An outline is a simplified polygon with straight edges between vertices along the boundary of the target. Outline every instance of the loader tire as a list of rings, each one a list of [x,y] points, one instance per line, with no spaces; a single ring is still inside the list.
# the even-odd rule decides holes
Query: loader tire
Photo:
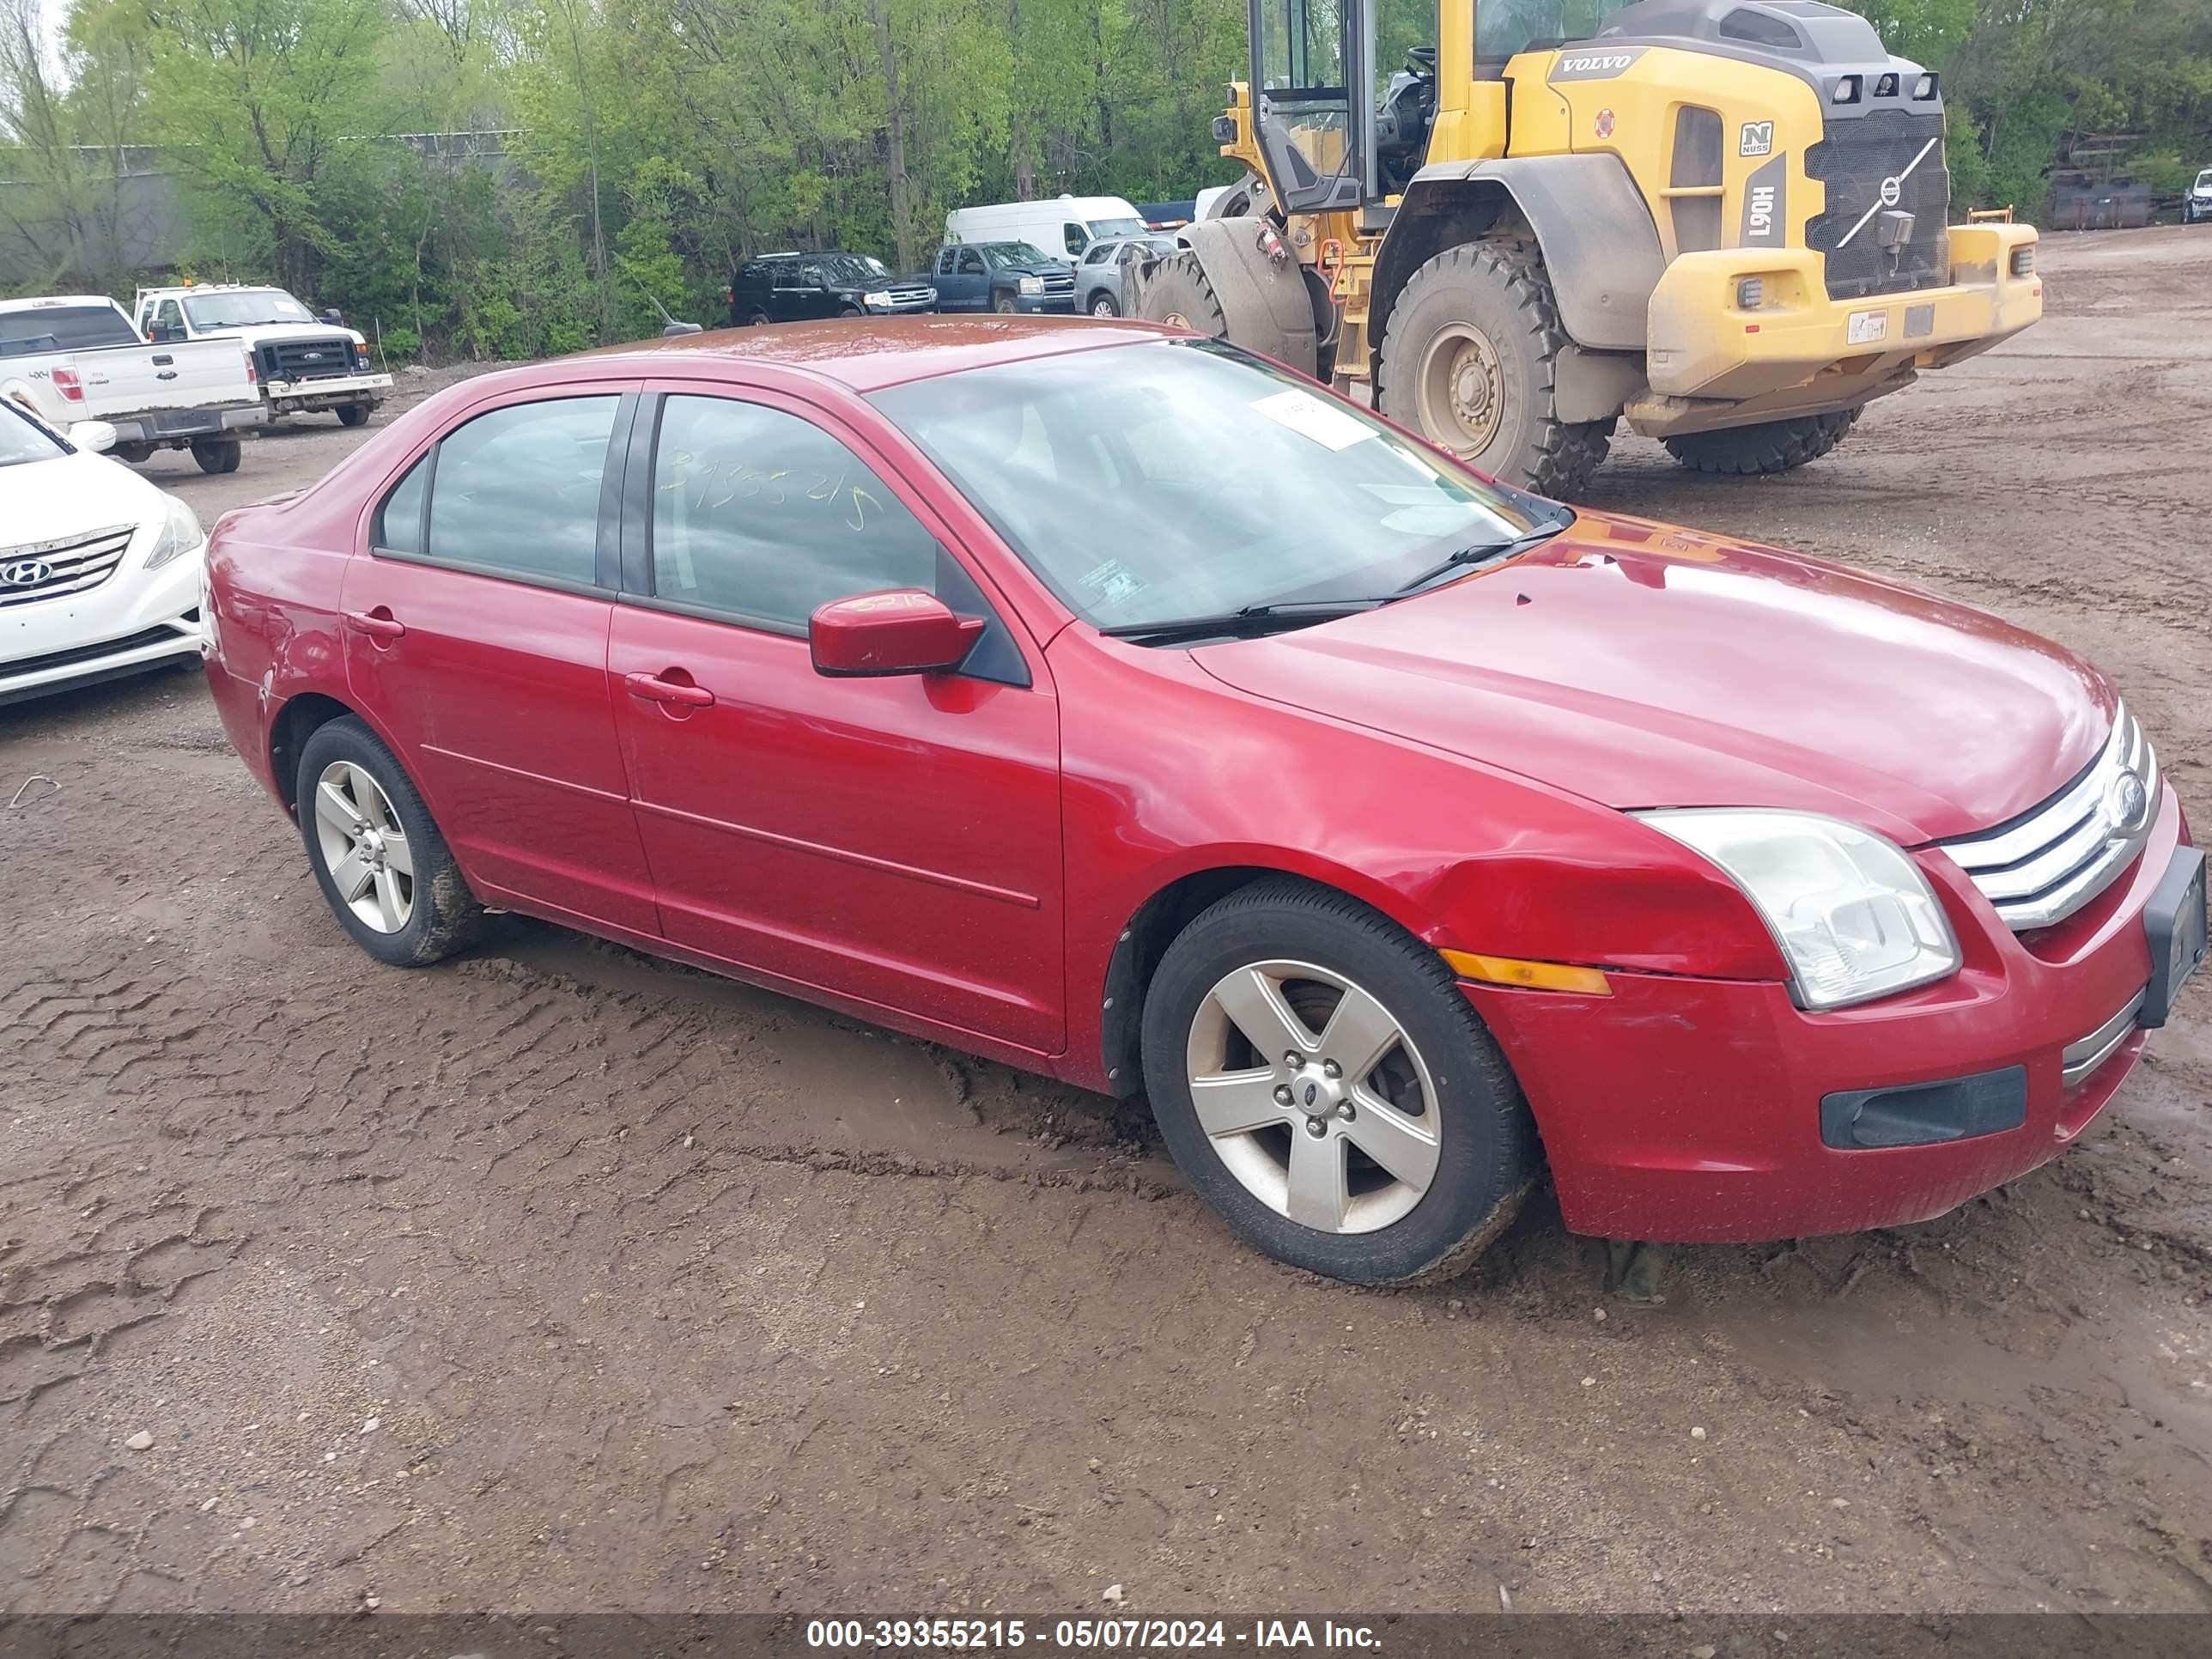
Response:
[[[1826,454],[1843,441],[1864,410],[1862,405],[1844,410],[1668,437],[1662,441],[1668,452],[1681,465],[1713,475],[1756,476],[1786,472]]]
[[[1382,413],[1457,455],[1466,464],[1504,483],[1559,498],[1577,495],[1606,456],[1616,416],[1583,422],[1564,422],[1556,412],[1556,363],[1570,342],[1559,321],[1553,289],[1539,249],[1529,240],[1488,238],[1446,249],[1420,266],[1405,283],[1390,311],[1380,354],[1375,402]]]
[[[1222,337],[1228,332],[1225,313],[1195,252],[1182,251],[1162,259],[1141,285],[1139,310],[1146,319],[1185,327],[1206,337]]]

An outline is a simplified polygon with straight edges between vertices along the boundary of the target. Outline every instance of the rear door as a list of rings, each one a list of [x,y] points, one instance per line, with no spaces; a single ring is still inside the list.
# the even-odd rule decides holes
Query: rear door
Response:
[[[623,568],[632,591],[617,611],[608,662],[633,791],[668,939],[743,967],[1048,1054],[1064,1045],[1058,713],[1045,663],[951,550],[941,520],[856,434],[812,406],[766,394],[707,395],[674,386],[632,451]],[[899,587],[924,587],[989,625],[960,673],[877,678],[827,678],[814,672],[805,630],[810,614],[829,599]]]
[[[609,455],[620,454],[637,401],[635,383],[580,382],[518,393],[459,422],[391,481],[365,529],[366,555],[349,561],[343,595],[349,685],[363,707],[395,741],[469,878],[491,902],[518,902],[544,914],[650,936],[659,926],[616,735],[606,679],[606,648],[617,571]]]

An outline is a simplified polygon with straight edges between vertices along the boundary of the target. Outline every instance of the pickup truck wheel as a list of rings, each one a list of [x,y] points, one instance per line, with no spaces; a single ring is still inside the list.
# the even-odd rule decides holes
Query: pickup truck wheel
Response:
[[[991,307],[994,313],[1002,314],[1014,314],[1018,309],[1017,302],[1012,295],[1002,294],[994,297]]]
[[[1168,1147],[1193,1186],[1245,1241],[1291,1266],[1364,1285],[1401,1285],[1449,1277],[1462,1270],[1513,1218],[1541,1166],[1535,1127],[1507,1064],[1441,958],[1392,921],[1343,894],[1303,882],[1271,878],[1238,890],[1203,913],[1170,945],[1146,994],[1142,1051],[1146,1090]]]
[[[358,428],[368,424],[373,406],[364,404],[339,406],[336,411],[342,427]]]
[[[1864,410],[1864,405],[1844,410],[1669,437],[1662,441],[1671,455],[1684,466],[1707,473],[1754,477],[1788,471],[1826,454],[1844,439]]]
[[[410,780],[383,744],[359,719],[345,715],[316,728],[302,749],[295,786],[298,818],[317,882],[337,919],[363,951],[387,964],[404,967],[429,965],[475,940],[483,929],[484,915]]]
[[[234,440],[209,440],[195,441],[191,447],[193,458],[204,474],[227,474],[235,472],[240,465],[242,448],[240,441]]]

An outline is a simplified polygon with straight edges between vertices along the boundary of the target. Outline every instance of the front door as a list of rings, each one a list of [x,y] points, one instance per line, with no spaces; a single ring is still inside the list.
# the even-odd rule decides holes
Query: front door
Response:
[[[543,910],[650,934],[658,922],[607,693],[605,661],[616,574],[611,510],[603,560],[600,524],[608,457],[637,401],[617,386],[546,391],[476,416],[450,431],[392,485],[372,520],[368,555],[349,561],[343,593],[349,684],[366,710],[394,738],[464,870],[489,902],[519,899]]]
[[[607,666],[666,937],[741,967],[1048,1054],[1064,1044],[1057,709],[1041,654],[1025,647],[960,560],[924,501],[890,480],[852,433],[799,402],[671,393],[661,403],[651,466],[632,465],[632,525],[650,524],[649,546],[624,555],[640,592],[617,609]],[[926,588],[990,625],[959,674],[833,680],[813,671],[806,619],[827,600],[901,586]]]

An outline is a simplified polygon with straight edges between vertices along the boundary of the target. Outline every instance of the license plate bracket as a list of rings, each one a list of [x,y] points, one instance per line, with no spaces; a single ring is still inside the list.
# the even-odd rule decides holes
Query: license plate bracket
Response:
[[[2179,848],[2146,908],[2144,919],[2151,961],[2151,975],[2138,1022],[2146,1030],[2164,1026],[2181,988],[2205,961],[2208,949],[2207,864],[2202,848]]]

